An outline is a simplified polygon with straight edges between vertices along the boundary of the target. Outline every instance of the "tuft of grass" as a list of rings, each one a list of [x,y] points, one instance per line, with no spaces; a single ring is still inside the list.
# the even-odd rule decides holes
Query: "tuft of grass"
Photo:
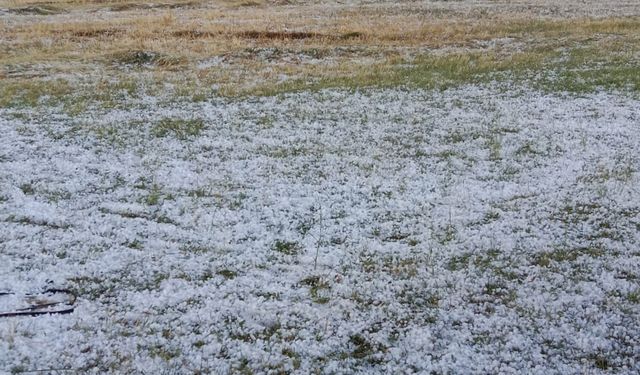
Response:
[[[566,262],[572,262],[576,260],[581,256],[598,257],[603,256],[605,253],[603,248],[593,246],[592,247],[572,248],[560,248],[537,254],[534,258],[534,264],[543,267],[548,267],[555,263]]]
[[[171,349],[158,345],[149,349],[149,353],[152,358],[156,357],[161,359],[166,362],[178,357],[182,354],[180,349]]]
[[[144,244],[140,241],[137,239],[134,240],[125,244],[129,248],[137,250],[141,250],[144,248]]]
[[[285,356],[290,358],[294,369],[299,369],[301,365],[301,356],[293,350],[289,348],[285,348],[283,349],[282,350],[282,354]]]
[[[489,151],[489,160],[496,161],[501,160],[502,156],[501,157],[502,151],[502,143],[499,136],[495,135],[487,139],[486,144]]]
[[[188,253],[199,254],[205,254],[210,252],[214,250],[213,249],[209,247],[204,246],[194,245],[187,244],[180,247],[180,251]]]
[[[331,287],[328,281],[319,276],[310,276],[301,280],[300,284],[308,286],[310,288],[309,291],[313,302],[320,304],[325,304],[329,302],[330,298],[329,294]]]
[[[281,240],[276,240],[272,247],[273,250],[279,253],[287,255],[297,255],[301,250],[300,245],[296,242]]]
[[[40,5],[27,6],[25,7],[9,9],[7,12],[22,15],[53,15],[67,12],[63,9],[52,5],[44,4],[38,4]]]
[[[628,294],[627,296],[627,300],[632,303],[636,304],[640,304],[640,289],[636,289]]]
[[[153,187],[147,196],[146,195],[145,202],[146,204],[151,206],[156,205],[160,202],[161,196],[162,196],[160,188],[156,185],[153,186]]]
[[[444,245],[456,239],[457,234],[457,230],[455,226],[451,224],[447,224],[444,228],[434,233],[434,236],[437,241],[442,245]]]
[[[152,51],[140,50],[128,50],[115,53],[111,55],[111,60],[113,63],[139,67],[150,66],[171,67],[181,65],[186,63],[185,59],[180,57],[172,56]]]
[[[261,127],[267,129],[272,128],[275,120],[273,116],[267,115],[262,115],[264,116],[259,117],[257,121],[257,124]]]
[[[203,340],[198,340],[193,343],[193,347],[199,349],[206,345],[206,342]]]
[[[367,357],[374,353],[374,348],[372,344],[361,335],[356,334],[351,336],[350,336],[349,340],[351,344],[355,346],[354,350],[350,353],[352,357],[358,359],[362,359]]]
[[[446,268],[451,271],[456,271],[461,270],[467,268],[471,261],[471,253],[466,253],[457,256],[453,256],[448,262]]]
[[[353,31],[351,32],[347,32],[340,35],[339,38],[344,40],[355,39],[365,38],[366,37],[365,33],[357,31]]]
[[[205,187],[201,187],[195,189],[188,192],[188,196],[197,198],[201,198],[211,196],[211,195],[210,191],[206,188]]]
[[[35,190],[32,184],[30,183],[25,183],[20,185],[20,188],[24,195],[33,195],[35,192]]]
[[[542,152],[538,151],[535,146],[531,141],[527,141],[515,151],[515,155],[524,157],[527,156],[534,156],[542,154]]]
[[[591,183],[604,183],[613,180],[624,182],[629,182],[637,171],[635,165],[636,165],[635,161],[627,160],[617,160],[617,164],[610,168],[602,166],[598,166],[595,171],[596,172],[579,177],[579,181]]]
[[[482,222],[485,224],[498,220],[500,217],[500,213],[496,211],[491,210],[491,211],[486,212],[483,218]]]
[[[592,359],[595,366],[597,368],[601,370],[607,370],[612,367],[612,366],[609,360],[603,355],[602,354],[598,354],[593,356]]]
[[[228,280],[235,278],[237,276],[237,272],[227,269],[223,269],[218,271],[217,270],[216,274],[221,276]]]
[[[185,140],[189,138],[199,136],[204,128],[204,120],[197,118],[191,119],[169,118],[164,118],[152,126],[151,133],[157,137],[165,137],[169,135],[172,135],[181,140]]]

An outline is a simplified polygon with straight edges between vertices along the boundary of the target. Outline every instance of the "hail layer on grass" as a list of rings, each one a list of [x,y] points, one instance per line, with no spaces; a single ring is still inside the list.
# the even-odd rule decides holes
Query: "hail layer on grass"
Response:
[[[96,110],[75,118],[53,108],[24,113],[17,109],[0,111],[0,289],[28,293],[50,285],[71,288],[80,295],[73,315],[0,320],[0,370],[15,372],[48,368],[122,372],[253,372],[396,373],[402,370],[424,373],[576,373],[614,369],[624,371],[640,370],[639,267],[640,196],[638,174],[640,102],[625,95],[600,93],[580,97],[542,94],[532,90],[469,86],[440,92],[395,90],[350,92],[328,91],[243,100],[214,100],[174,107],[143,100],[124,110]]]

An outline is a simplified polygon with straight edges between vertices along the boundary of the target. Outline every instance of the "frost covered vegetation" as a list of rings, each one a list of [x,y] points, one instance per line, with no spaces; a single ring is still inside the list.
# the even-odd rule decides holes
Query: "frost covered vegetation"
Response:
[[[160,107],[144,101],[127,110],[96,111],[75,118],[58,112],[2,112],[1,192],[2,287],[27,290],[52,282],[74,288],[82,299],[74,315],[4,320],[0,323],[0,364],[13,371],[52,368],[125,372],[308,372],[399,371],[580,373],[586,371],[637,371],[640,352],[639,285],[640,193],[638,189],[639,101],[622,95],[596,94],[578,97],[465,86],[445,91],[327,91],[239,101],[217,99],[180,107]]]
[[[633,2],[568,1],[559,7],[550,1],[360,2],[355,3],[180,2],[162,3],[53,1],[45,4],[16,0],[0,2],[0,291],[34,292],[49,286],[71,289],[79,296],[74,314],[0,319],[0,372],[204,374],[321,373],[637,373],[640,369],[640,119],[639,77],[640,4]]]

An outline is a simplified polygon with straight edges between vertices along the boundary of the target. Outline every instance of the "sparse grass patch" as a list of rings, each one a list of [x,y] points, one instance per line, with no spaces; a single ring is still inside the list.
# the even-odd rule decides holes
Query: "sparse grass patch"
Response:
[[[596,170],[592,173],[579,177],[579,181],[582,181],[590,183],[604,183],[613,180],[623,182],[629,182],[637,171],[636,162],[631,160],[620,160],[619,163],[611,167],[602,166],[602,165],[597,166]]]
[[[471,253],[465,253],[463,254],[451,257],[448,262],[446,268],[451,271],[456,271],[466,269],[469,264],[471,260]]]
[[[433,234],[435,239],[442,245],[444,245],[456,239],[457,231],[455,226],[451,224],[447,224],[444,228],[438,230]]]
[[[506,283],[498,282],[490,282],[485,284],[483,292],[487,295],[493,297],[497,298],[502,303],[509,303],[514,301],[518,297],[514,290],[510,289]]]
[[[33,195],[35,192],[35,190],[32,184],[30,183],[24,183],[19,186],[20,190],[26,195]]]
[[[463,142],[467,137],[467,134],[463,133],[464,132],[457,130],[455,130],[450,132],[445,135],[444,140],[447,143],[454,143],[454,144]]]
[[[570,248],[558,248],[551,251],[538,253],[534,258],[533,264],[543,267],[549,267],[555,263],[568,262],[574,262],[581,256],[598,257],[602,256],[606,253],[603,248],[595,246],[588,246],[590,247]]]
[[[555,214],[552,216],[556,219],[562,221],[566,223],[572,223],[574,224],[587,221],[591,217],[596,215],[602,208],[600,204],[596,203],[578,203],[574,204],[568,204],[563,207]]]
[[[601,370],[607,370],[613,366],[607,357],[601,354],[597,354],[592,356],[592,360],[596,368],[600,369]]]
[[[288,348],[284,348],[283,350],[282,348],[282,354],[291,359],[292,363],[294,369],[299,369],[301,365],[301,357],[298,353],[293,350]]]
[[[401,289],[396,294],[397,301],[404,305],[408,306],[413,311],[426,311],[425,309],[437,309],[441,300],[441,296],[436,291],[419,286],[414,286]],[[431,321],[433,317],[429,318]]]
[[[216,274],[221,276],[228,280],[235,278],[237,276],[237,272],[232,270],[227,269],[217,270]]]
[[[197,118],[190,119],[172,118],[165,118],[153,124],[151,131],[152,134],[157,137],[165,137],[169,135],[174,136],[180,140],[185,140],[189,138],[199,136],[205,127],[204,120]]]
[[[490,137],[486,141],[486,145],[488,149],[489,153],[489,160],[493,161],[497,161],[502,159],[502,142],[499,135],[495,135]]]
[[[168,348],[162,345],[158,345],[150,348],[149,353],[152,358],[156,357],[161,359],[164,361],[169,361],[180,356],[182,354],[180,349],[176,348],[177,349]]]
[[[296,255],[300,253],[301,249],[300,245],[296,242],[283,240],[276,240],[272,247],[273,251],[286,255]]]
[[[487,212],[486,212],[482,221],[485,224],[498,220],[500,217],[500,213],[496,211],[491,210]]]
[[[172,67],[185,64],[186,63],[186,59],[180,57],[172,56],[152,51],[138,50],[128,50],[126,51],[118,52],[112,55],[111,59],[114,63],[140,67],[147,66]]]
[[[197,188],[193,190],[188,192],[188,195],[192,197],[199,198],[208,197],[206,196],[211,196],[211,195],[208,189],[203,187],[199,188]]]
[[[257,121],[258,125],[259,125],[263,128],[268,129],[268,128],[272,128],[275,120],[273,117],[273,116],[264,115],[260,117],[259,117]]]
[[[144,202],[148,205],[157,205],[160,201],[162,194],[159,186],[154,184],[153,188],[151,190],[148,195],[144,198]]]
[[[199,254],[205,254],[211,252],[213,249],[209,247],[205,246],[187,244],[180,247],[180,251],[188,253]]]
[[[203,340],[198,340],[194,342],[193,345],[194,348],[199,349],[206,345],[206,342]]]
[[[54,203],[58,203],[58,202],[71,199],[72,195],[70,192],[66,191],[47,191],[46,190],[45,195],[46,196],[48,201]],[[2,202],[2,196],[0,196],[0,202]]]
[[[12,8],[8,10],[11,13],[22,15],[53,15],[67,12],[63,9],[53,5],[45,4],[39,4],[37,5],[29,6],[17,8]]]
[[[634,304],[640,304],[640,289],[637,289],[633,291],[629,293],[628,292],[627,299],[628,301]]]
[[[292,145],[285,145],[287,146],[275,147],[267,151],[268,155],[274,158],[278,158],[285,159],[299,156],[304,155],[309,153],[309,151],[306,147],[302,146]]]
[[[313,302],[320,304],[327,304],[330,300],[330,291],[331,289],[329,283],[319,283],[319,284],[311,287],[309,291]]]
[[[126,246],[132,249],[138,250],[142,250],[144,248],[144,244],[140,241],[137,239],[133,239],[135,240],[125,243]]]
[[[350,336],[349,340],[351,344],[353,344],[355,348],[351,353],[352,358],[361,359],[365,358],[374,353],[374,348],[372,344],[362,336],[358,334]]]
[[[534,82],[535,86],[549,92],[589,93],[600,89],[630,91],[635,92],[640,91],[640,67],[631,58],[627,62],[606,62],[592,67],[586,66],[574,69],[563,69],[561,65],[556,71],[558,74],[549,75],[540,80]]]
[[[48,81],[38,80],[27,80],[21,79],[19,80],[5,80],[0,87],[0,107],[13,108],[24,108],[35,107],[39,105],[54,105],[65,100],[65,98],[72,94],[73,88],[71,84],[66,80],[60,79]]]
[[[532,156],[542,154],[542,152],[538,151],[536,147],[532,142],[528,141],[529,142],[526,142],[515,151],[515,155],[523,157]]]
[[[301,284],[309,287],[309,291],[312,301],[319,304],[324,304],[330,301],[330,294],[331,286],[327,280],[319,276],[310,276],[301,280],[300,283]]]

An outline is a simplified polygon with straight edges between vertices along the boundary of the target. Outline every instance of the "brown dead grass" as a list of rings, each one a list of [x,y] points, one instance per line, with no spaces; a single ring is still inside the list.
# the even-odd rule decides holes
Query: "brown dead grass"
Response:
[[[266,14],[274,17],[251,18],[254,12],[230,15],[219,11],[210,11],[191,17],[181,13],[179,18],[172,12],[161,12],[151,15],[128,17],[117,17],[89,22],[78,22],[69,17],[60,17],[49,22],[26,22],[4,27],[2,45],[8,52],[0,56],[0,63],[16,60],[37,60],[43,51],[46,56],[54,53],[62,58],[87,60],[111,52],[135,47],[139,49],[160,49],[156,52],[183,55],[188,58],[203,58],[253,47],[275,47],[301,49],[310,47],[331,49],[343,46],[357,46],[377,49],[386,48],[422,48],[439,49],[449,47],[471,47],[477,42],[511,38],[523,43],[532,44],[561,40],[568,42],[611,35],[637,38],[640,28],[640,18],[549,20],[511,19],[497,20],[434,20],[428,23],[416,17],[406,17],[400,20],[393,17],[376,19],[344,17],[306,22],[304,17],[285,23],[266,10]],[[279,14],[287,21],[291,18]]]
[[[153,69],[150,76],[178,81],[187,76],[210,85],[252,87],[287,79],[312,81],[350,75],[370,69],[388,69],[397,64],[406,64],[423,55],[483,53],[505,58],[543,50],[557,51],[583,45],[600,45],[614,54],[635,49],[640,43],[640,17],[614,15],[602,18],[589,17],[577,11],[548,16],[544,9],[553,10],[553,2],[530,1],[540,6],[528,8],[489,1],[471,5],[458,2],[385,2],[355,6],[299,3],[282,6],[267,0],[245,1],[241,0],[136,2],[127,0],[52,0],[36,2],[31,0],[0,0],[0,8],[15,10],[47,6],[60,12],[43,15],[0,14],[0,76],[5,79],[49,76],[54,77],[78,73],[105,75],[122,74],[124,65],[134,73],[141,69]],[[627,14],[630,9],[620,6]]]

